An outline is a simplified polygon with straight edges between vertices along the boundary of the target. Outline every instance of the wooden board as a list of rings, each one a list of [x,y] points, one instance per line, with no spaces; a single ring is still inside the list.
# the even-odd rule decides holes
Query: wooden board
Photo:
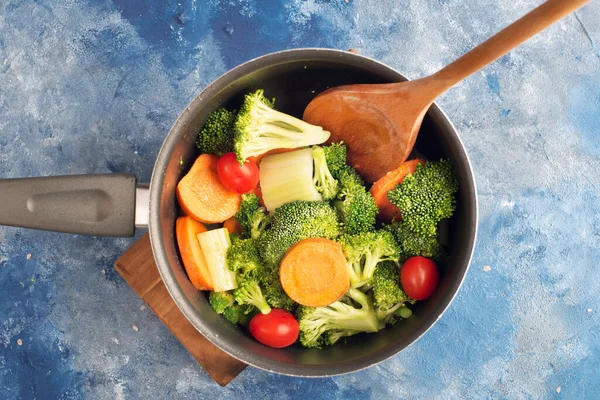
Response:
[[[148,233],[141,238],[114,263],[115,268],[125,280],[148,305],[158,317],[170,330],[181,343],[216,382],[222,386],[226,385],[245,369],[246,365],[225,353],[212,344],[196,330],[177,307],[167,290],[159,274],[152,252]]]

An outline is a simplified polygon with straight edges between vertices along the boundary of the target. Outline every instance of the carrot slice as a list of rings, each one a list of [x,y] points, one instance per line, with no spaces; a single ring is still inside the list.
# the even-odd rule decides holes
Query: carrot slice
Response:
[[[232,217],[223,222],[223,227],[227,229],[229,234],[238,233],[238,234],[242,232],[243,230],[241,226],[235,217]]]
[[[309,238],[298,242],[288,250],[280,265],[280,281],[284,290],[290,298],[300,304],[311,307],[317,307],[326,306],[334,302],[344,295],[349,288],[350,282],[346,261],[341,245],[331,240],[322,238]]]
[[[385,222],[389,222],[393,219],[397,220],[401,220],[400,210],[388,200],[387,195],[388,191],[392,190],[396,185],[402,182],[406,175],[414,173],[418,164],[423,164],[426,162],[421,159],[413,159],[403,163],[396,169],[389,172],[374,183],[370,190],[371,195],[374,199],[376,204],[379,208],[378,219]]]
[[[199,290],[213,290],[213,283],[212,278],[199,243],[197,238],[197,234],[207,231],[206,227],[201,223],[188,216],[181,216],[176,221],[176,237],[181,256],[181,259],[191,283]]]
[[[177,186],[177,196],[180,205],[185,213],[198,221],[209,224],[214,223],[220,223],[233,216],[239,208],[242,196],[237,193],[230,191],[221,184],[217,174],[217,163],[218,157],[214,155],[204,154],[198,157],[190,170],[180,181]]]

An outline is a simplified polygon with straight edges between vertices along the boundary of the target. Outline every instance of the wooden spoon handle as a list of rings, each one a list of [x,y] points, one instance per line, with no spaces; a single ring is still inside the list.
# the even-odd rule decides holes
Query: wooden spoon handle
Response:
[[[439,84],[434,86],[439,90],[435,98],[470,75],[478,71],[507,53],[511,50],[560,19],[588,3],[591,0],[548,0],[532,11],[458,59],[429,77]]]

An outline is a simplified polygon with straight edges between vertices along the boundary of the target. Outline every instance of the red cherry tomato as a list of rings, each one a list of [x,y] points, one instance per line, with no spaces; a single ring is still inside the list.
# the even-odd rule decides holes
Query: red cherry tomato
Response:
[[[259,170],[255,162],[251,160],[247,160],[243,165],[240,165],[236,158],[235,153],[231,152],[220,157],[217,163],[217,173],[220,181],[229,190],[242,194],[250,192],[257,186],[259,179]]]
[[[272,309],[269,314],[265,314],[259,313],[253,317],[249,324],[249,329],[252,336],[261,343],[267,346],[275,348],[281,348],[286,347],[292,344],[297,340],[299,333],[299,324],[291,313],[282,309]]]
[[[408,296],[416,300],[424,300],[430,297],[434,292],[439,282],[439,273],[435,262],[427,258],[419,256],[415,256],[408,259],[403,265],[401,269],[400,276],[401,283],[404,290]]]

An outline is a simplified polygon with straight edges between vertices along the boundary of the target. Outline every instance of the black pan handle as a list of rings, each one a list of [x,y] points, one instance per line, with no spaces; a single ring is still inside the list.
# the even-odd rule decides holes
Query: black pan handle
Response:
[[[136,180],[135,175],[121,174],[98,174],[32,178],[0,179],[0,225],[5,225],[45,230],[101,236],[117,236],[126,237],[133,236],[135,232]]]

